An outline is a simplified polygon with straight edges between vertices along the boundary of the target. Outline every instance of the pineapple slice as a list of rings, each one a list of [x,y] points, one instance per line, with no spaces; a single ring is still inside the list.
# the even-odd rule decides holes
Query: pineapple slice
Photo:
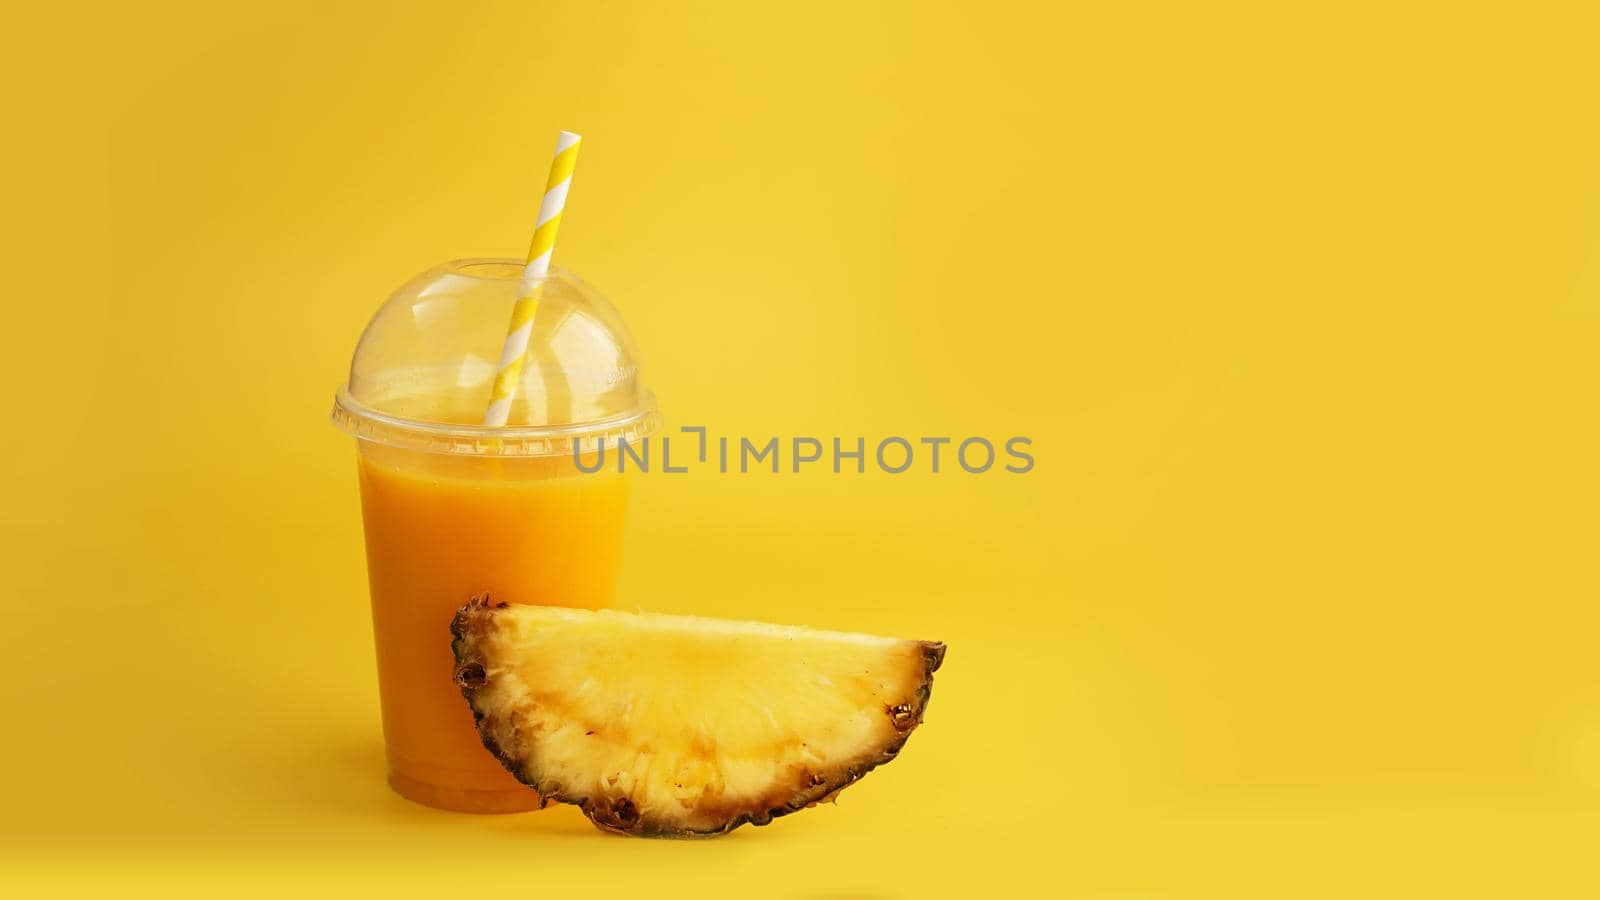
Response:
[[[943,660],[944,644],[693,617],[492,603],[480,596],[461,608],[452,625],[457,681],[475,715],[483,742],[518,779],[538,791],[542,799],[576,804],[601,829],[633,835],[704,836],[722,834],[750,821],[759,825],[824,800],[895,756],[924,715],[933,673]]]

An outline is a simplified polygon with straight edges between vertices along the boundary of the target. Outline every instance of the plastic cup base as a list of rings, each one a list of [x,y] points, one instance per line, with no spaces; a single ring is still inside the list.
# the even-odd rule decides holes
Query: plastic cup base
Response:
[[[433,808],[449,811],[482,814],[501,814],[531,811],[541,808],[539,795],[532,789],[505,791],[466,790],[449,788],[416,780],[402,774],[390,771],[387,784],[397,793],[409,800]]]

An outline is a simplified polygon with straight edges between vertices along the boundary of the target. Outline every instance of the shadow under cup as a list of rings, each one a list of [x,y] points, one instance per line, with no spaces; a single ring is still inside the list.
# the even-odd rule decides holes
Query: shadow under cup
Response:
[[[653,398],[641,383],[637,353],[622,321],[610,304],[569,273],[558,270],[537,285],[521,281],[521,264],[506,260],[469,260],[443,264],[411,281],[384,304],[361,337],[347,386],[337,394],[333,421],[358,439],[358,466],[389,783],[402,795],[429,806],[469,812],[509,812],[538,808],[538,794],[517,782],[481,744],[470,711],[454,683],[450,625],[457,608],[480,593],[509,602],[596,608],[611,605],[619,565],[629,477],[616,471],[616,444],[643,440],[659,421]],[[513,303],[528,289],[541,297],[509,426],[496,428],[475,424],[486,406]],[[610,451],[597,472],[595,456],[603,439]]]

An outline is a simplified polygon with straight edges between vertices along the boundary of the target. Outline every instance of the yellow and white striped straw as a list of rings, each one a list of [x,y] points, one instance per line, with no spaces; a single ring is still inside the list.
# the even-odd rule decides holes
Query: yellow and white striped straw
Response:
[[[483,425],[498,427],[506,425],[522,369],[542,288],[548,269],[581,141],[581,135],[564,131],[560,134],[524,270],[521,293],[513,311],[488,407],[483,418]]]

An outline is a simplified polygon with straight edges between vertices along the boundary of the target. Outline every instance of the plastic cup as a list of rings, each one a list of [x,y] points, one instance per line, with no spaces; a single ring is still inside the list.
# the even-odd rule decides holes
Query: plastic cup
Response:
[[[643,386],[635,347],[616,309],[572,274],[554,269],[546,279],[508,428],[477,425],[487,402],[510,312],[521,288],[522,264],[514,260],[479,259],[448,262],[419,275],[396,292],[373,317],[356,348],[347,385],[337,393],[332,419],[356,439],[389,784],[402,796],[430,806],[467,812],[507,812],[538,808],[538,795],[516,782],[482,746],[468,708],[454,685],[449,626],[456,608],[478,593],[513,602],[598,608],[611,604],[617,574],[628,491],[627,476],[614,470],[585,473],[574,462],[574,445],[591,454],[598,442],[639,441],[659,423],[653,396]]]

